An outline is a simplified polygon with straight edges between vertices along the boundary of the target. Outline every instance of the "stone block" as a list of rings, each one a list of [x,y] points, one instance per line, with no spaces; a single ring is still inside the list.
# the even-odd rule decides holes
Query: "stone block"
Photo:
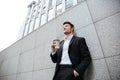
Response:
[[[53,39],[56,38],[56,22],[57,21],[53,20],[51,21],[47,24],[44,25],[36,31],[36,36],[35,34],[36,39],[35,42],[35,46],[38,46],[43,45],[48,42],[49,42]]]
[[[17,80],[33,80],[32,77],[32,72],[28,72],[26,73],[21,73],[17,75]]]
[[[33,80],[52,80],[54,72],[54,69],[50,68],[52,69],[47,69],[36,71],[33,72]]]
[[[106,58],[106,59],[108,66],[110,75],[112,79],[113,80],[120,80],[120,55],[118,56],[117,56]]]
[[[16,57],[13,57],[9,59],[8,60],[8,66],[7,64],[8,68],[8,70],[7,74],[9,75],[18,73],[17,72],[18,68],[19,56],[14,56]]]
[[[75,31],[77,36],[82,37],[84,37],[86,40],[86,42],[90,51],[90,52],[92,59],[104,58],[103,57],[103,53],[101,49],[100,42],[99,44],[98,36],[97,36],[95,28],[93,24],[91,24],[83,28],[79,29],[76,31]]]
[[[0,76],[4,76],[8,75],[8,60],[4,60],[6,61],[2,62],[0,69]]]
[[[16,80],[16,75],[11,75],[6,78],[9,80]]]
[[[22,47],[21,52],[27,51],[34,48],[35,46],[35,35],[37,34],[34,33],[32,33],[28,35],[21,40],[21,49]]]
[[[97,21],[112,15],[120,11],[120,0],[87,0],[88,6],[92,15],[93,21]]]
[[[8,59],[12,57],[18,56],[21,52],[21,41],[22,40],[18,41],[12,45],[5,49],[4,53],[5,55],[4,54],[4,59]]]
[[[8,80],[7,77],[8,76],[3,76],[5,77],[0,77],[0,80]]]
[[[36,48],[36,51],[34,55],[34,70],[38,70],[43,69],[54,67],[54,66],[50,58],[50,43],[48,44],[49,43],[46,44]]]
[[[29,51],[28,51],[21,54],[20,57],[19,61],[19,65],[18,69],[19,67],[18,71],[19,73],[22,72],[26,72],[34,70],[33,69],[33,54],[35,54],[35,50],[34,49]]]
[[[103,48],[105,57],[116,55],[120,54],[120,13],[117,14],[112,16],[96,23],[95,24],[101,43],[102,47]]]
[[[100,59],[96,60],[93,60],[91,65],[89,67],[85,74],[85,80],[111,80],[109,74],[106,64],[104,59]]]

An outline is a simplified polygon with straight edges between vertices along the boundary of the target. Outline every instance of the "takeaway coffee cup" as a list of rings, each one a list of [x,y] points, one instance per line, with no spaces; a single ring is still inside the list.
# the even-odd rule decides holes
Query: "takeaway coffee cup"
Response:
[[[59,39],[55,39],[54,41],[53,39],[55,46],[55,48],[58,49],[59,48],[60,40]]]

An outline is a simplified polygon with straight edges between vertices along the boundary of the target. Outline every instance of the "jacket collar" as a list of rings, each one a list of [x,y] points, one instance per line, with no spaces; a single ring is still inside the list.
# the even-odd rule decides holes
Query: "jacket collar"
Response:
[[[69,46],[73,43],[75,36],[73,35],[69,44]],[[62,40],[60,46],[60,50],[64,49],[63,48],[64,40]]]
[[[74,34],[69,44],[69,47],[71,45],[74,40],[75,37]]]

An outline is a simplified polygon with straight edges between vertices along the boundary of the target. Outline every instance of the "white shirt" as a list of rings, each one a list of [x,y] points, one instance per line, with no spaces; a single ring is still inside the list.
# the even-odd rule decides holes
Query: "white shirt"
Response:
[[[63,46],[62,56],[60,64],[72,64],[69,57],[68,51],[70,42],[73,36],[72,34],[71,37],[70,35],[68,39],[65,39]]]

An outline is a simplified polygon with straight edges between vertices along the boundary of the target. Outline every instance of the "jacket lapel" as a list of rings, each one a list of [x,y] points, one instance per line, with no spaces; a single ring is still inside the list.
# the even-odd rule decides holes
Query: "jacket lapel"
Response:
[[[63,48],[64,41],[65,40],[63,40],[60,45],[59,52],[61,56]]]
[[[58,63],[60,63],[62,54],[63,48],[64,40],[63,40],[60,45],[60,47],[58,51],[59,51],[58,54],[59,56]]]
[[[75,36],[73,36],[69,44],[69,48],[74,40]]]
[[[62,55],[63,48],[64,40],[62,41],[61,42],[59,50],[60,55]],[[68,53],[70,48],[70,47],[73,42],[75,38],[75,36],[73,36],[69,44],[69,46]]]

